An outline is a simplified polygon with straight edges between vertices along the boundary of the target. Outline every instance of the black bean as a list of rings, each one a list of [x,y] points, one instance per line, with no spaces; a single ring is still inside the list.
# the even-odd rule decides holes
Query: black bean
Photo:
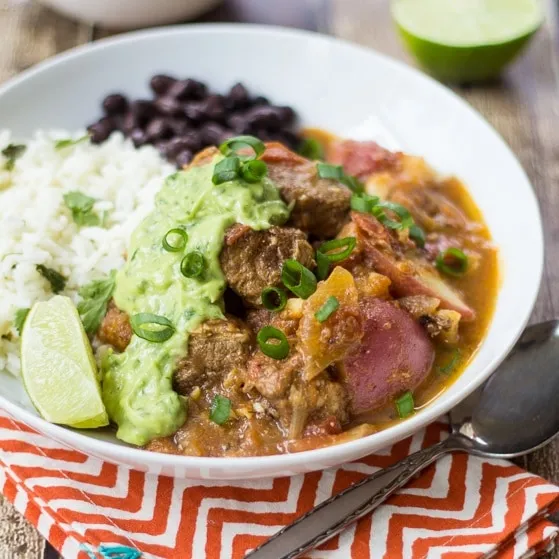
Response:
[[[277,107],[279,117],[283,125],[291,125],[294,121],[296,116],[295,112],[292,107],[286,106],[281,106]]]
[[[124,113],[128,107],[128,101],[124,95],[116,93],[106,96],[102,103],[103,109],[106,115],[115,115]]]
[[[225,138],[224,135],[226,133],[226,129],[218,123],[210,122],[203,125],[199,130],[201,139],[203,144],[208,145],[220,145]]]
[[[150,86],[154,93],[159,96],[165,94],[173,84],[177,82],[176,78],[163,74],[159,74],[152,77],[150,81]]]
[[[146,134],[148,141],[152,142],[158,140],[171,136],[173,132],[167,121],[163,118],[155,118],[147,125],[146,130]]]
[[[174,136],[181,136],[188,132],[190,128],[189,122],[185,119],[173,118],[167,118],[166,121]]]
[[[135,147],[139,147],[147,143],[148,139],[146,134],[142,129],[138,128],[135,128],[130,134],[130,138],[131,138],[133,142]]]
[[[168,90],[168,95],[182,101],[191,100],[199,100],[205,97],[207,89],[204,83],[191,79],[176,81]]]
[[[178,100],[173,97],[168,95],[157,98],[154,102],[153,105],[156,110],[161,114],[168,116],[174,116],[180,114],[182,109],[181,104]]]
[[[165,147],[165,155],[169,158],[175,158],[180,152],[188,150],[189,151],[196,151],[201,148],[199,142],[197,150],[191,150],[192,141],[187,138],[175,137],[170,140]]]
[[[278,108],[269,106],[258,106],[249,110],[246,114],[247,122],[252,126],[258,128],[264,128],[268,130],[275,130],[281,127],[282,122],[280,118]]]
[[[184,144],[185,148],[195,153],[201,149],[202,145],[200,135],[198,131],[188,131],[180,137]]]
[[[226,98],[226,105],[228,109],[242,109],[248,107],[250,103],[249,93],[245,87],[242,83],[236,83],[230,90]]]
[[[148,100],[134,100],[130,105],[130,110],[136,117],[140,121],[147,119],[154,115],[154,106],[152,102]]]
[[[204,122],[207,119],[206,114],[200,102],[189,102],[183,106],[183,111],[187,118],[196,123]]]
[[[251,132],[251,127],[246,118],[243,114],[237,114],[230,115],[226,120],[227,124],[235,133],[240,134],[245,134]]]
[[[270,103],[268,99],[266,97],[262,96],[256,96],[252,101],[252,105],[256,106],[269,105]]]
[[[156,148],[163,157],[166,157],[167,153],[168,146],[171,140],[162,140],[154,143],[155,148]]]
[[[178,167],[183,167],[189,164],[191,161],[193,157],[193,153],[189,150],[183,150],[176,156],[175,161]]]
[[[219,120],[223,118],[225,113],[224,105],[223,100],[223,96],[215,94],[211,94],[207,98],[200,102],[200,108],[204,113],[207,119],[212,120]]]
[[[301,138],[294,132],[289,130],[282,130],[277,133],[277,139],[292,150],[296,150],[301,142]]]
[[[124,117],[122,124],[122,131],[128,136],[134,129],[138,127],[139,121],[135,114],[129,111]]]
[[[111,118],[107,117],[103,117],[97,122],[90,126],[88,129],[91,135],[91,143],[100,143],[106,140],[114,130],[114,124]]]

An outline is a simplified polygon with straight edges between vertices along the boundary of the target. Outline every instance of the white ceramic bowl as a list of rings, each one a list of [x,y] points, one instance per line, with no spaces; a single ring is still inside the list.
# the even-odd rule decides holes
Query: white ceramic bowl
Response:
[[[129,29],[152,26],[189,20],[196,17],[218,5],[222,0],[39,0],[49,6],[69,17],[91,23],[114,29]]]
[[[320,126],[351,138],[374,139],[424,157],[442,172],[455,174],[465,181],[484,214],[501,253],[502,283],[494,317],[486,339],[462,377],[432,404],[404,422],[363,439],[328,448],[296,454],[250,458],[202,458],[165,455],[138,450],[119,443],[111,432],[81,432],[46,423],[34,412],[19,381],[0,371],[0,406],[27,424],[59,441],[106,460],[157,473],[195,478],[228,479],[285,475],[321,469],[361,457],[404,438],[441,415],[479,386],[505,357],[526,324],[537,293],[542,270],[543,246],[541,223],[536,199],[525,173],[503,140],[477,113],[447,89],[417,71],[367,49],[306,32],[254,26],[212,25],[188,26],[134,33],[82,47],[37,66],[0,88],[0,123],[21,135],[29,135],[36,128],[62,127],[72,129],[81,127],[98,117],[100,101],[107,92],[121,90],[139,98],[148,94],[147,81],[153,73],[164,72],[207,80],[214,89],[224,90],[240,79],[252,90],[295,107],[307,125]]]

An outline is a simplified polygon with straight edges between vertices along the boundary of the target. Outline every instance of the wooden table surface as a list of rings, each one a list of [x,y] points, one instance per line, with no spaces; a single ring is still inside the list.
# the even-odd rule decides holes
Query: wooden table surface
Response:
[[[543,282],[532,318],[533,322],[559,317],[559,263],[559,109],[559,47],[556,4],[553,0],[544,0],[548,14],[546,23],[526,54],[512,67],[500,81],[480,87],[454,87],[455,91],[485,116],[505,138],[521,161],[535,187],[542,209],[547,247]],[[224,6],[201,19],[205,21],[254,21],[314,29],[363,44],[413,64],[401,46],[391,24],[387,0],[284,0],[266,5],[266,13],[261,13],[262,0],[227,0]],[[109,34],[105,31],[86,24],[71,21],[34,2],[23,0],[0,0],[0,82],[54,54]],[[50,559],[57,556],[39,534],[0,495],[0,559]],[[559,484],[559,440],[523,459],[520,465]],[[549,557],[559,559],[559,551]],[[457,135],[457,149],[460,149],[460,139]],[[260,3],[258,13],[254,8]]]

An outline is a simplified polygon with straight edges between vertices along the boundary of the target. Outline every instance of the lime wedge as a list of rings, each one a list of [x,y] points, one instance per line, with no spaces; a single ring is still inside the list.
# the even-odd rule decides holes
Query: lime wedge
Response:
[[[538,0],[392,0],[392,13],[403,40],[421,65],[436,77],[445,81],[464,82],[475,82],[495,77],[517,56],[542,23],[543,15]]]
[[[94,428],[108,425],[108,417],[102,401],[97,370],[91,347],[76,309],[69,297],[56,296],[47,301],[35,303],[26,319],[22,333],[21,352],[21,367],[24,384],[31,400],[43,418],[51,422],[79,428]]]

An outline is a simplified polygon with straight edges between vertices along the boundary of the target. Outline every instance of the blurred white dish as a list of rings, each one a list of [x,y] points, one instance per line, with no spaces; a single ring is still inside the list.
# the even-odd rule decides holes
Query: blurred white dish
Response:
[[[528,178],[509,148],[484,119],[451,91],[417,71],[370,50],[327,37],[306,32],[262,26],[234,25],[188,25],[129,34],[75,49],[31,69],[0,88],[0,122],[18,137],[29,137],[36,128],[78,129],[97,118],[101,100],[110,91],[121,91],[136,99],[149,95],[148,80],[155,73],[189,76],[205,81],[212,89],[224,91],[240,80],[252,91],[294,107],[305,125],[321,127],[343,136],[358,139],[376,139],[386,145],[426,157],[440,172],[454,174],[464,181],[483,214],[500,252],[502,280],[495,311],[487,336],[466,370],[443,394],[410,418],[378,433],[344,444],[295,454],[242,458],[220,458],[166,455],[135,449],[117,440],[112,430],[84,432],[53,425],[40,418],[29,401],[20,380],[0,370],[0,406],[30,426],[59,441],[102,459],[165,475],[207,479],[236,479],[286,475],[327,468],[364,456],[403,439],[448,411],[487,379],[511,349],[527,322],[538,291],[543,265],[543,239],[539,209]]]
[[[129,29],[152,26],[189,20],[217,6],[222,0],[39,0],[42,2],[69,17],[111,28]]]

